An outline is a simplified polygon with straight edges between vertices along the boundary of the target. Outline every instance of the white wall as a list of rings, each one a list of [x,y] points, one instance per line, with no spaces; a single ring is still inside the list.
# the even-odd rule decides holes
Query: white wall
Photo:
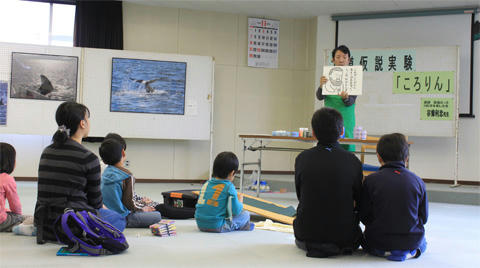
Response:
[[[132,50],[214,56],[216,62],[215,73],[213,155],[226,150],[234,151],[241,158],[241,147],[238,133],[269,133],[273,130],[282,129],[294,129],[308,125],[309,117],[314,106],[311,101],[315,62],[315,19],[308,20],[280,19],[279,69],[264,69],[247,67],[247,15],[241,15],[149,6],[128,3],[124,3],[124,31],[125,49]],[[160,149],[157,154],[174,162],[171,171],[166,174],[161,170],[150,172],[148,166],[155,164],[154,160],[147,159],[137,152],[138,141],[129,141],[129,147],[137,153],[132,161],[132,170],[142,178],[154,178],[205,179],[207,175],[209,148],[208,142],[186,141],[142,141],[148,143],[150,150],[155,152]],[[264,169],[271,170],[293,170],[294,155],[282,153],[266,153]],[[145,171],[133,167],[140,161],[145,167]]]
[[[124,28],[124,49],[148,52],[214,56],[216,62],[215,75],[214,122],[213,154],[227,150],[236,152],[241,158],[241,145],[237,134],[244,133],[267,134],[279,129],[292,130],[308,126],[313,107],[315,66],[316,40],[316,20],[271,18],[280,20],[279,68],[273,69],[251,68],[247,66],[247,16],[232,14],[157,7],[123,2]],[[130,162],[130,168],[137,178],[154,179],[196,179],[200,180],[208,178],[210,147],[210,141],[166,140],[128,139],[127,157]],[[0,136],[0,140],[7,140],[15,146],[19,155],[17,168],[13,175],[21,177],[36,177],[39,157],[43,148],[49,144],[50,137],[28,136],[18,138],[8,136]],[[293,162],[296,154],[268,152],[265,155],[263,168],[267,170],[293,170]],[[99,144],[86,144],[93,152],[97,153]],[[45,120],[54,120],[53,116]]]
[[[325,60],[325,51],[331,49],[335,44],[335,22],[331,20],[331,16],[317,16],[317,26],[316,51],[317,49],[316,58],[315,86],[312,90],[315,93],[320,84],[320,79],[322,75]],[[312,100],[314,103],[315,110],[323,107],[323,102],[318,101],[316,97]]]
[[[408,139],[414,143],[411,147],[410,152],[410,169],[423,178],[433,179],[454,180],[455,157],[456,153],[455,148],[455,139],[451,138],[410,137]],[[479,140],[480,134],[480,110],[479,106],[478,95],[480,88],[479,70],[480,66],[480,41],[475,42],[474,61],[475,66],[474,79],[474,92],[473,101],[475,118],[461,118],[459,124],[459,169],[458,176],[459,180],[476,181],[480,181],[480,144]],[[321,74],[320,55],[325,48],[334,48],[334,37],[335,23],[328,17],[322,16],[317,18],[317,28],[319,29],[317,33],[317,68],[316,77],[317,85]],[[367,157],[367,163],[376,164],[376,159],[373,157]],[[331,38],[325,38],[324,34],[332,33]],[[318,107],[322,105],[316,102],[315,106]]]

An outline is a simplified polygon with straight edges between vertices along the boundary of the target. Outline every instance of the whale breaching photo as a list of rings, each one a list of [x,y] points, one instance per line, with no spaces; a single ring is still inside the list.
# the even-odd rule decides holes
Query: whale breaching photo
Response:
[[[0,125],[6,125],[7,119],[7,93],[8,83],[4,81],[0,81]]]
[[[12,73],[10,98],[20,98],[46,100],[69,101],[76,101],[77,85],[78,57],[74,56],[69,56],[53,55],[12,52]]]
[[[112,58],[111,102],[110,112],[128,112],[141,113],[164,114],[183,115],[185,108],[186,71],[187,63],[182,62],[147,60],[140,59]]]

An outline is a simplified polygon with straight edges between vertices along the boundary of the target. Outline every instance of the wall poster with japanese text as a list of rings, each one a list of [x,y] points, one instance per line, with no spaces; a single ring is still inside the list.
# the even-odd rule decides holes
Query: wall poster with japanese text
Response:
[[[415,49],[352,49],[350,51],[350,66],[358,65],[362,66],[364,72],[387,72],[416,71],[416,53]],[[330,53],[328,61],[330,65],[333,65],[331,55]]]
[[[421,116],[420,120],[446,120],[450,121],[454,120],[454,98],[421,98],[421,110],[420,114]]]
[[[455,86],[455,75],[454,71],[431,71],[427,72],[393,72],[393,93],[396,94],[454,94]]]

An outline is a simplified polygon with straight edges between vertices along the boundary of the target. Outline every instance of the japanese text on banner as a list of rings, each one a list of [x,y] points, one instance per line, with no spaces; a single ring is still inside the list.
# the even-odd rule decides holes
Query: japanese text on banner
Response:
[[[449,120],[449,121],[453,120],[454,111],[453,106],[453,98],[421,98],[421,120]]]
[[[454,72],[452,71],[439,71],[437,72],[394,72],[393,77],[393,93],[396,94],[454,94],[455,89]]]

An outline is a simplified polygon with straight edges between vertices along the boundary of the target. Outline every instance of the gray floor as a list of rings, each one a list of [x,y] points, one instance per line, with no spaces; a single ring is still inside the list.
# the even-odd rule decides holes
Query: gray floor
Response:
[[[419,259],[408,260],[404,263],[396,263],[359,253],[352,256],[344,256],[327,259],[314,259],[305,257],[305,253],[295,247],[292,234],[261,230],[250,232],[237,232],[222,234],[201,233],[197,230],[194,220],[180,220],[176,222],[178,234],[176,237],[156,237],[151,235],[148,229],[129,229],[125,231],[130,247],[125,253],[116,256],[98,257],[56,257],[55,254],[60,246],[54,244],[36,245],[33,237],[16,236],[10,233],[0,233],[0,267],[65,267],[69,266],[82,267],[135,267],[139,266],[148,267],[158,266],[177,267],[299,267],[335,267],[396,267],[400,265],[404,267],[478,267],[480,243],[480,206],[447,204],[431,202],[430,207],[430,218],[426,226],[428,246],[427,252]],[[162,200],[161,191],[177,189],[193,189],[201,187],[195,184],[149,184],[143,183],[137,185],[137,192],[150,196],[158,201]],[[36,197],[36,183],[28,182],[18,182],[18,190],[25,214],[32,214]],[[287,205],[296,205],[296,199],[293,193],[283,194],[262,194],[263,198]]]

